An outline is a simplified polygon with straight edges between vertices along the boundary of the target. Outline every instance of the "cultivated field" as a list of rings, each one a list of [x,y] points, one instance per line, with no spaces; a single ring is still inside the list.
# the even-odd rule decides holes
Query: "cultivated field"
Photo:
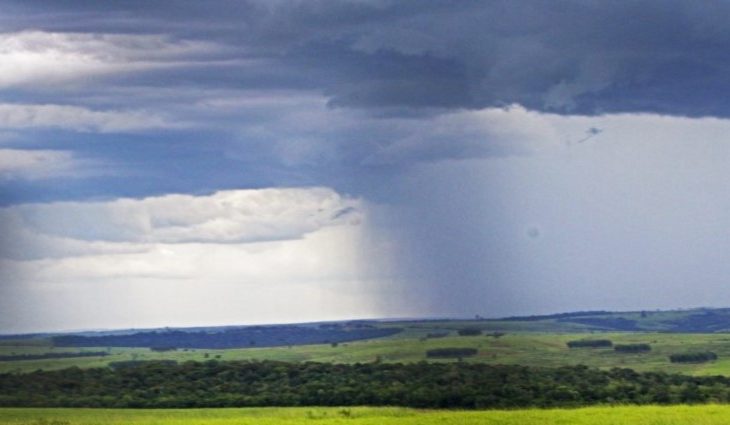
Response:
[[[0,423],[11,425],[208,425],[329,424],[372,425],[427,425],[431,424],[456,425],[550,425],[554,424],[571,425],[631,425],[635,424],[650,425],[726,425],[730,416],[730,406],[708,405],[704,406],[640,407],[605,407],[543,410],[535,409],[508,411],[468,411],[420,410],[397,408],[276,408],[220,409],[151,410],[69,409],[0,409]]]

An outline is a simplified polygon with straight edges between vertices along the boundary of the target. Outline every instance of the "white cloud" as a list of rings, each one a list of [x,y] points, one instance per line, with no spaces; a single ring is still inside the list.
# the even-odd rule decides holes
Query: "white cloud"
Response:
[[[0,286],[0,328],[6,331],[34,331],[46,329],[115,328],[134,327],[293,322],[378,316],[377,311],[368,294],[369,284],[360,271],[362,260],[357,248],[361,243],[360,226],[336,226],[317,230],[301,239],[237,245],[199,244],[159,245],[147,252],[25,261],[0,261],[4,284]]]
[[[354,262],[356,250],[352,243],[359,231],[357,226],[335,226],[315,230],[296,240],[278,240],[255,243],[227,244],[195,243],[167,244],[120,244],[117,251],[103,251],[104,246],[97,245],[98,251],[83,255],[17,261],[15,267],[34,277],[35,282],[72,283],[78,281],[107,281],[117,279],[128,279],[189,280],[201,282],[238,282],[243,285],[282,282],[303,282],[330,279],[334,277],[352,279],[356,270]]]
[[[42,128],[46,127],[67,129],[84,132],[122,132],[158,128],[169,128],[178,126],[168,121],[158,114],[142,111],[98,111],[76,106],[47,104],[43,105],[0,103],[0,128],[22,129],[27,128]]]
[[[159,35],[132,35],[69,33],[56,33],[40,31],[23,31],[19,32],[0,34],[0,88],[24,85],[44,85],[76,80],[91,76],[143,70],[161,67],[175,66],[194,55],[209,54],[217,49],[217,46],[205,42],[178,40]]]
[[[0,262],[3,258],[21,261],[44,259],[55,259],[59,258],[142,252],[149,251],[150,247],[143,244],[137,244],[126,242],[89,241],[45,234],[37,231],[25,223],[22,216],[11,206],[0,211],[0,229],[3,235],[3,240],[0,244]]]
[[[374,307],[368,302],[361,251],[363,244],[362,226],[358,225],[364,213],[361,201],[344,197],[327,188],[298,188],[224,191],[207,196],[171,195],[137,200],[129,199],[91,203],[61,203],[15,206],[0,210],[0,222],[5,240],[0,246],[0,310],[10,313],[0,317],[0,329],[20,331],[46,329],[98,327],[155,326],[316,320],[376,315]]]
[[[120,199],[103,202],[63,202],[11,206],[0,210],[0,223],[4,226],[6,235],[13,235],[14,243],[1,246],[6,256],[13,258],[36,258],[64,256],[64,249],[70,250],[66,255],[73,256],[87,253],[125,251],[155,244],[205,243],[214,244],[227,244],[296,239],[327,226],[358,222],[362,213],[361,201],[341,196],[329,188],[270,188],[266,189],[221,191],[207,196],[169,195],[139,199]]]
[[[158,245],[146,252],[23,261],[0,260],[0,270],[4,283],[0,287],[0,326],[3,330],[20,332],[56,329],[110,328],[291,322],[378,316],[377,308],[370,300],[368,282],[361,271],[362,262],[358,248],[362,244],[359,226],[336,226],[317,230],[301,239],[237,245],[199,244]]]
[[[69,152],[52,150],[31,150],[9,149],[0,149],[0,178],[7,179],[27,179],[31,180],[48,178],[60,176],[68,176],[76,174],[82,166],[83,162],[75,158],[73,154]]]

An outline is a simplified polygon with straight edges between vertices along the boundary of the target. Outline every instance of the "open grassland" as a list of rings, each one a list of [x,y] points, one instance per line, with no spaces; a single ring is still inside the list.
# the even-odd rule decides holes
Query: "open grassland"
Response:
[[[529,332],[508,333],[500,338],[488,336],[457,336],[453,330],[447,337],[424,339],[425,330],[407,328],[403,335],[386,338],[328,345],[306,345],[286,347],[214,350],[198,349],[156,352],[143,348],[113,348],[99,347],[78,349],[66,347],[62,348],[41,345],[36,341],[32,346],[0,345],[0,355],[23,354],[38,354],[54,352],[109,351],[109,356],[12,361],[0,362],[0,372],[27,372],[39,369],[50,370],[76,366],[84,368],[107,366],[110,362],[133,360],[157,360],[166,359],[179,361],[232,360],[275,360],[297,362],[309,361],[337,363],[396,362],[416,362],[426,360],[426,350],[450,347],[473,347],[479,350],[476,356],[464,359],[464,361],[494,364],[516,364],[532,366],[557,366],[581,364],[600,368],[623,367],[643,371],[659,371],[700,375],[730,375],[730,334],[621,333],[551,333]],[[587,348],[569,349],[565,342],[585,338],[610,339],[616,344],[649,343],[652,350],[646,353],[617,353],[611,348]],[[720,357],[717,361],[701,364],[673,364],[668,361],[669,354],[689,351],[712,351]],[[432,359],[428,361],[455,361]]]
[[[532,409],[508,411],[464,411],[420,410],[397,408],[268,408],[222,409],[150,410],[71,409],[0,409],[0,423],[11,425],[222,425],[312,424],[386,425],[391,424],[406,425],[451,424],[468,425],[472,424],[517,425],[585,424],[596,425],[640,424],[645,425],[714,425],[727,424],[730,416],[730,406],[708,405],[704,406],[638,407],[598,407],[574,409],[554,409],[548,410]]]

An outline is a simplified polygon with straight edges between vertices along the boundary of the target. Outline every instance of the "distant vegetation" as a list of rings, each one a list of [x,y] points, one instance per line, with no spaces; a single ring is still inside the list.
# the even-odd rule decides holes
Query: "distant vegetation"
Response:
[[[149,361],[132,360],[127,361],[118,361],[109,363],[108,367],[115,370],[122,369],[127,369],[139,367],[145,365]],[[174,360],[157,360],[153,362],[161,366],[175,366],[179,363]]]
[[[478,353],[478,349],[474,348],[439,348],[426,351],[426,357],[431,358],[458,358],[472,356],[476,355]]]
[[[491,364],[517,364],[529,366],[560,366],[580,364],[598,368],[625,367],[641,371],[665,371],[670,364],[669,355],[673,353],[715,352],[723,361],[702,364],[678,363],[671,365],[671,371],[698,375],[721,374],[730,376],[730,361],[723,360],[730,355],[730,335],[653,333],[634,334],[630,333],[600,334],[600,338],[611,340],[614,346],[650,342],[652,351],[633,355],[614,352],[612,348],[569,348],[565,345],[567,341],[587,339],[589,334],[526,333],[512,332],[498,340],[488,336],[491,329],[480,337],[458,337],[455,330],[461,327],[447,322],[431,323],[426,327],[418,322],[394,337],[350,343],[340,343],[336,349],[327,344],[302,346],[223,350],[179,349],[175,351],[158,352],[145,348],[111,348],[109,356],[0,362],[0,372],[30,372],[37,369],[52,370],[73,366],[84,368],[101,367],[112,361],[151,360],[203,361],[207,359],[236,360],[273,360],[302,362],[363,363],[371,362],[378,358],[384,363],[407,363],[423,361],[427,350],[447,347],[470,347],[479,349],[479,356],[472,357],[470,361]],[[29,354],[35,355],[62,351],[50,348],[48,340],[45,346],[0,346],[0,355]],[[430,332],[438,332],[439,328],[452,330],[448,337],[430,339],[420,337]],[[103,346],[88,351],[107,351]],[[427,360],[450,361],[456,359],[427,359]]]
[[[558,319],[559,322],[565,322],[574,323],[591,326],[591,327],[603,330],[635,331],[640,330],[636,320],[632,320],[621,317],[579,317],[577,318]]]
[[[605,339],[596,339],[592,340],[586,339],[579,340],[569,341],[565,344],[570,348],[603,348],[612,347],[613,344],[611,340]]]
[[[207,361],[176,364],[155,362],[131,364],[125,367],[88,369],[71,368],[55,371],[38,371],[26,374],[0,374],[0,406],[52,407],[128,407],[151,408],[174,407],[296,406],[406,406],[424,408],[504,408],[570,406],[597,404],[662,404],[718,402],[730,403],[730,377],[694,377],[661,373],[640,373],[627,369],[598,370],[582,366],[551,368],[535,368],[512,365],[490,365],[470,363],[433,363],[395,364],[375,363],[347,365],[343,364],[264,362],[229,362]]]
[[[593,330],[618,331],[658,331],[684,333],[710,333],[730,331],[730,308],[722,308],[718,309],[696,309],[692,310],[619,312],[601,311],[590,311],[519,317],[509,317],[498,320],[516,323],[523,322],[527,328],[529,323],[538,322],[551,323],[553,328],[558,328],[562,325],[578,324]]]
[[[698,309],[681,311],[617,312],[580,312],[511,321],[486,319],[464,320],[352,321],[291,325],[236,327],[207,327],[183,329],[127,330],[82,333],[77,335],[59,335],[53,341],[50,336],[37,335],[0,337],[0,356],[11,356],[0,360],[0,372],[29,372],[37,369],[52,370],[74,365],[82,368],[101,367],[112,361],[150,360],[203,361],[208,359],[235,360],[276,360],[301,362],[314,361],[341,363],[371,362],[377,359],[384,363],[423,361],[427,350],[452,347],[470,347],[478,349],[480,354],[469,361],[492,364],[516,364],[536,366],[558,366],[580,364],[602,368],[618,366],[643,371],[663,371],[670,365],[669,354],[714,352],[724,361],[716,362],[701,358],[707,363],[699,364],[699,359],[675,362],[670,370],[697,375],[722,374],[730,375],[730,362],[724,359],[730,355],[730,333],[694,334],[667,332],[672,329],[722,329],[729,326],[730,309]],[[636,321],[638,328],[654,330],[637,334],[629,332],[612,333],[594,332],[594,327],[568,322],[564,320],[610,317]],[[101,355],[84,354],[76,358],[67,358],[61,351],[82,351],[82,349],[51,349],[54,341],[59,345],[79,343],[84,349]],[[651,351],[632,355],[617,350],[614,355],[612,346],[651,343]],[[338,340],[338,335],[350,338],[392,335],[388,338],[364,339],[359,342],[347,343]],[[613,343],[591,344],[585,340],[607,340]],[[457,331],[465,329],[461,334],[477,334],[480,330],[482,336],[460,336]],[[457,358],[431,359],[426,360],[451,361]],[[578,348],[597,344],[597,348]],[[401,327],[405,331],[395,335]],[[506,332],[509,336],[497,337]]]
[[[697,352],[693,353],[687,353],[673,354],[668,357],[672,363],[700,363],[717,360],[718,356],[713,352]]]
[[[505,321],[538,321],[549,320],[566,319],[582,317],[587,316],[604,315],[615,314],[614,312],[600,310],[596,311],[583,311],[562,313],[545,315],[517,316],[512,316],[501,319]]]
[[[477,336],[482,334],[482,330],[478,328],[473,328],[469,327],[471,328],[464,328],[460,329],[457,331],[458,335],[463,336]]]
[[[349,326],[333,325],[324,327],[298,326],[257,326],[238,328],[226,328],[216,331],[193,331],[171,330],[138,332],[130,334],[93,336],[65,335],[53,337],[53,345],[61,347],[148,347],[222,349],[232,348],[267,347],[309,344],[327,344],[375,338],[388,336],[401,332],[400,328],[377,328],[357,323]]]
[[[176,351],[177,349],[177,347],[171,346],[151,346],[153,347],[149,347],[151,351],[159,352]]]
[[[705,310],[698,313],[688,314],[667,322],[672,326],[672,330],[676,332],[718,332],[730,330],[730,309],[715,309],[711,310]]]
[[[646,352],[651,351],[651,345],[644,343],[637,343],[633,344],[618,344],[614,347],[615,351],[625,353],[633,353]]]
[[[60,352],[54,353],[32,354],[0,355],[0,361],[17,361],[32,360],[55,359],[69,358],[86,357],[95,357],[106,356],[110,353],[103,351],[96,351],[94,352]]]

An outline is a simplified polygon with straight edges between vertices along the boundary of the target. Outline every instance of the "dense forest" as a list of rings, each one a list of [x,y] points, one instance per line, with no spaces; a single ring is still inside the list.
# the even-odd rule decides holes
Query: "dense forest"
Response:
[[[87,369],[71,368],[55,371],[38,371],[26,374],[0,374],[0,406],[141,407],[306,406],[386,405],[437,408],[493,408],[569,406],[596,404],[649,404],[730,402],[730,377],[698,377],[660,373],[638,373],[629,369],[596,370],[583,366],[552,368],[535,368],[512,365],[499,366],[467,363],[359,364],[289,363],[268,361],[260,362],[187,362],[179,364],[169,361],[128,363],[123,367]]]
[[[170,330],[138,332],[130,334],[91,336],[75,335],[62,335],[53,338],[53,345],[61,347],[164,347],[168,349],[181,348],[217,349],[286,346],[291,345],[336,343],[389,336],[402,331],[397,328],[377,328],[364,324],[353,326],[329,325],[318,326],[256,326],[237,328],[228,328],[218,331],[194,331]]]

